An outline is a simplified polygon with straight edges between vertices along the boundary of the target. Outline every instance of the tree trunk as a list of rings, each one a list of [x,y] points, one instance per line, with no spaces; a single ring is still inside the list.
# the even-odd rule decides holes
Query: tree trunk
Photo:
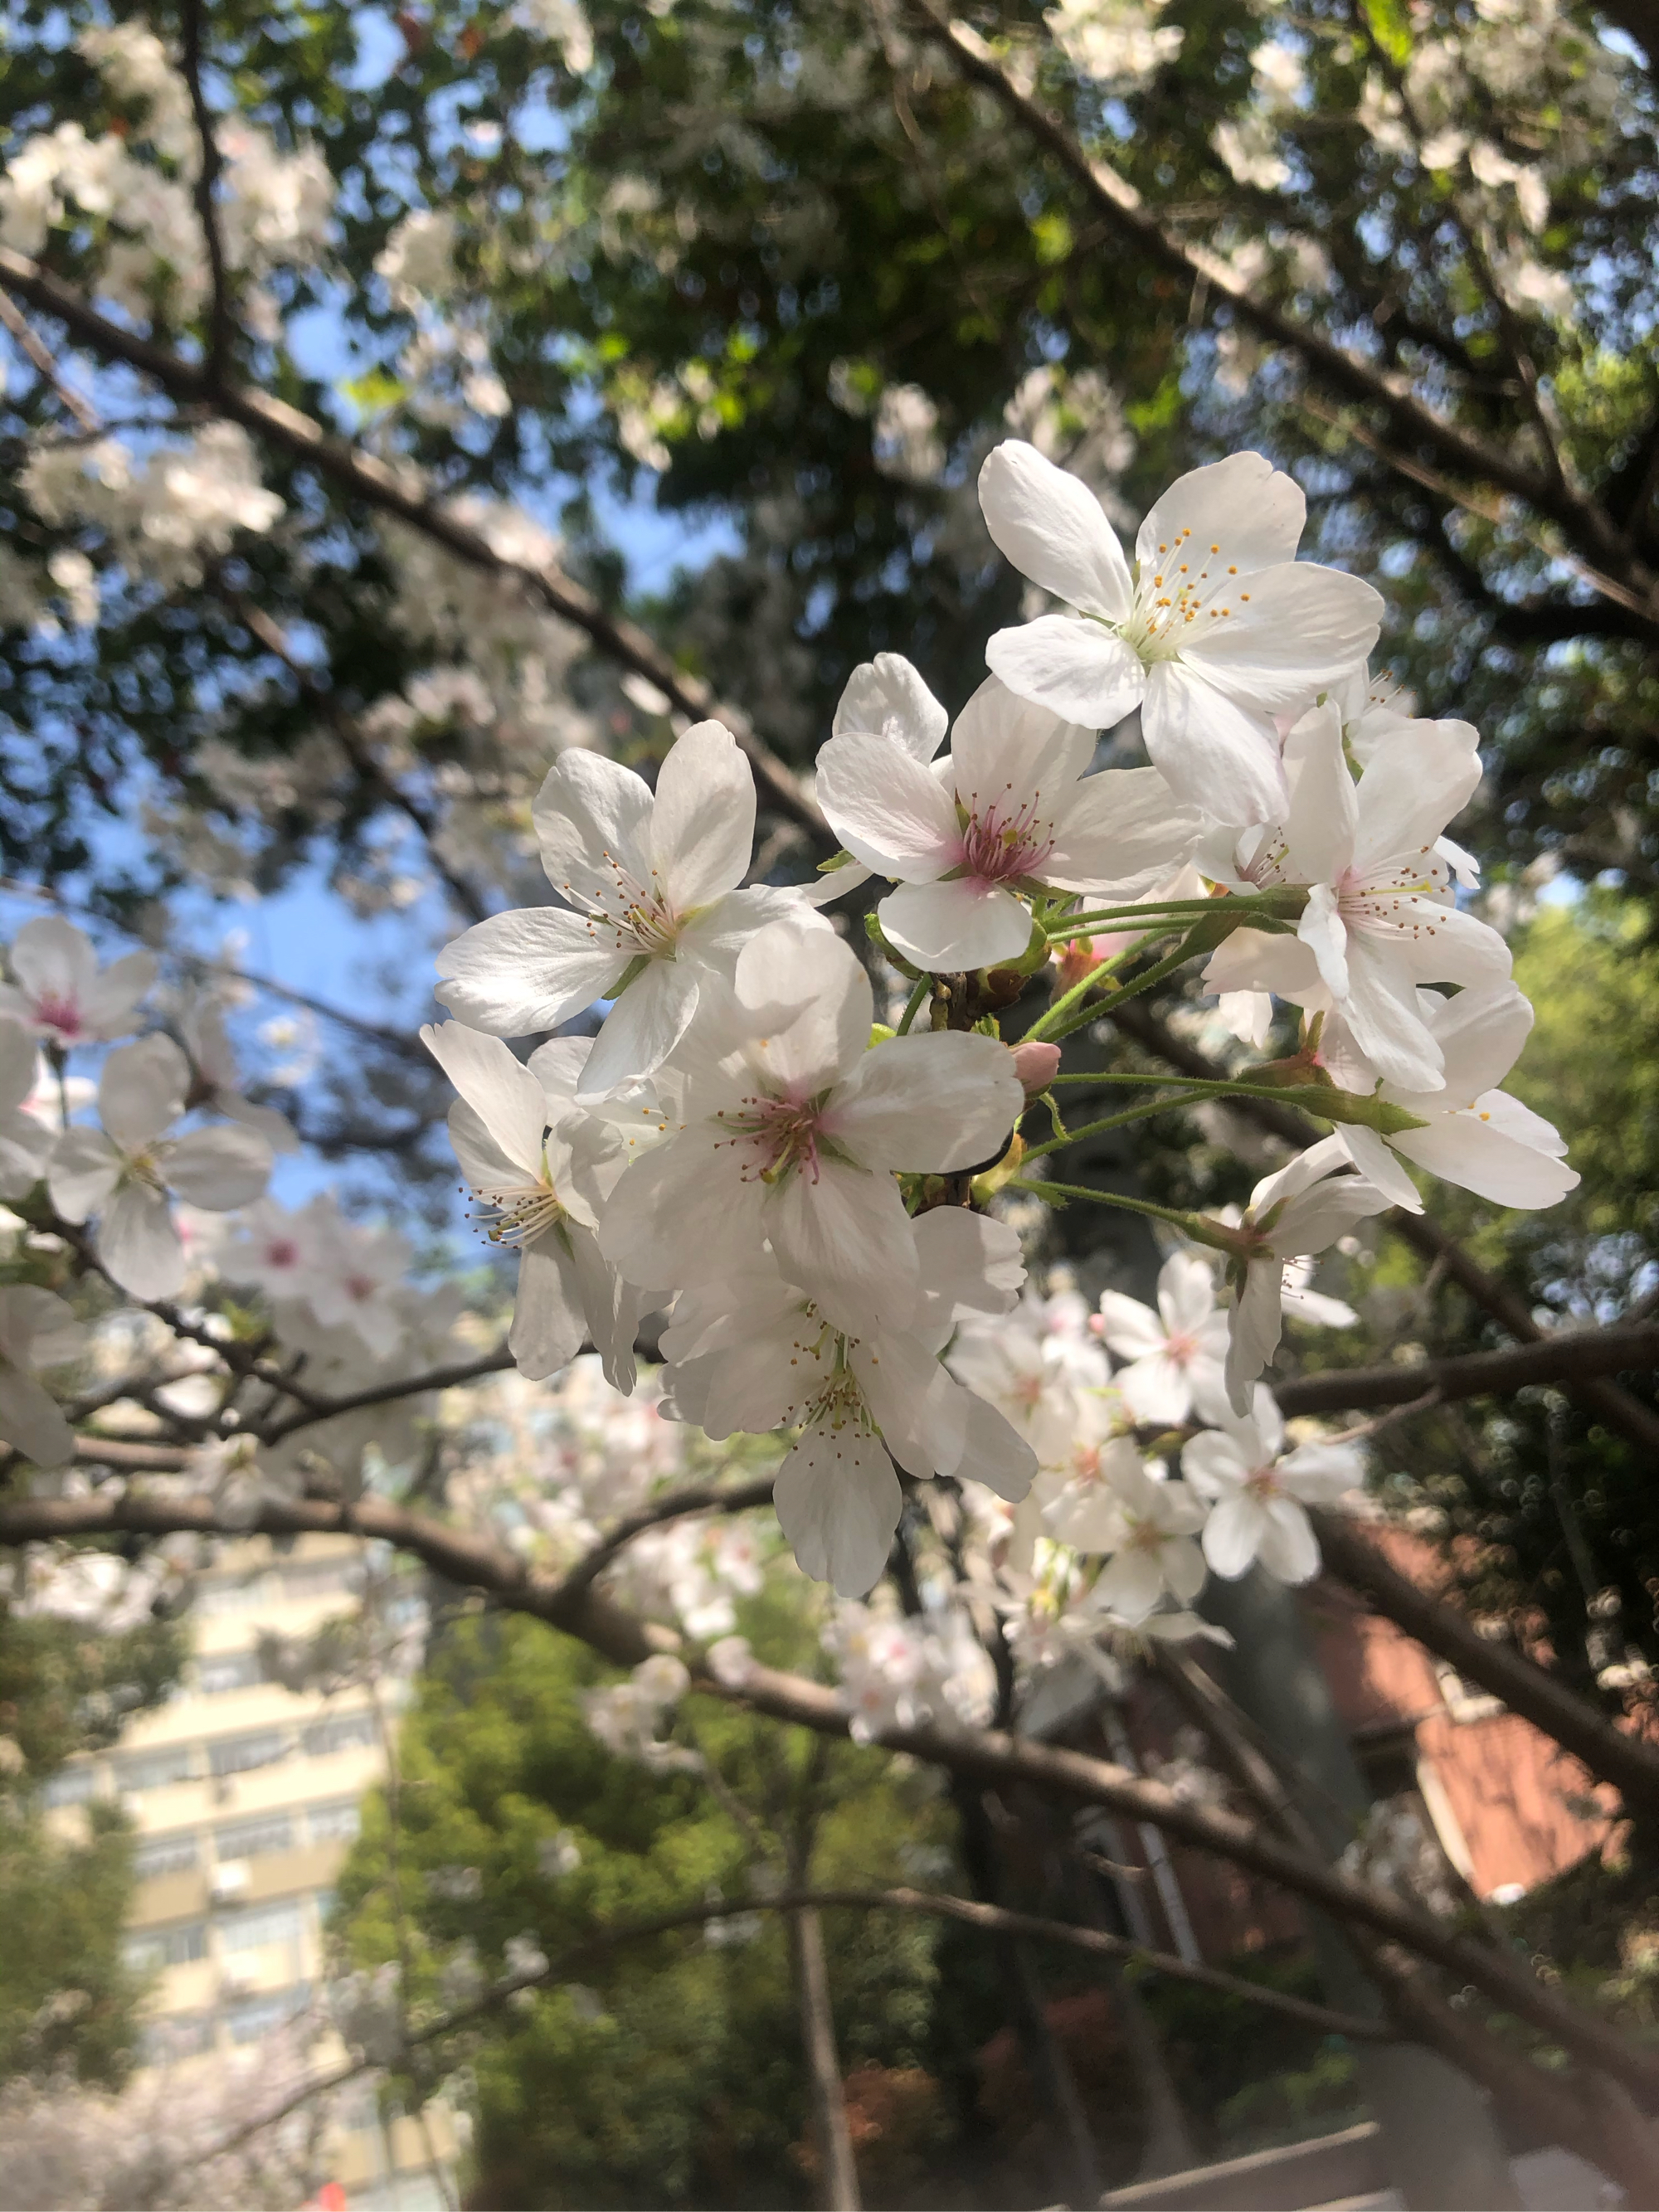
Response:
[[[793,1970],[809,2089],[812,2134],[818,2160],[818,2202],[824,2212],[860,2212],[861,2198],[848,2128],[836,2042],[820,1916],[815,1908],[804,1908],[787,1914]]]

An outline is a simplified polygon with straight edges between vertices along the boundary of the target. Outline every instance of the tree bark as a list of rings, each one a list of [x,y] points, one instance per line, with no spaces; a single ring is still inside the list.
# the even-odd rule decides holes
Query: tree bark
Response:
[[[834,2028],[820,1914],[814,1906],[792,1911],[787,1917],[802,2045],[808,2078],[812,2134],[818,2160],[818,2202],[825,2212],[861,2212],[861,2197],[849,2131]]]

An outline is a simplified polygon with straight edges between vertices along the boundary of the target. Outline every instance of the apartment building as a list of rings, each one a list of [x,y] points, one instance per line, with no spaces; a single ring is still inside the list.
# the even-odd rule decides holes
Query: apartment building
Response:
[[[98,1796],[119,1796],[135,1820],[137,1885],[125,1944],[131,1962],[156,1977],[142,2050],[146,2064],[186,2066],[256,2042],[309,2009],[325,1975],[324,1929],[337,1875],[358,1828],[362,1797],[384,1774],[402,1683],[295,1692],[269,1679],[260,1640],[275,1635],[295,1644],[356,1603],[364,1569],[362,1547],[345,1538],[312,1536],[280,1550],[262,1539],[234,1547],[199,1582],[191,1617],[195,1649],[176,1695],[136,1718],[110,1752],[75,1760],[46,1786],[47,1804],[64,1809]],[[446,2113],[381,2125],[371,2098],[359,2100],[350,2124],[331,2146],[331,2176],[356,2212],[441,2212],[447,2194],[431,2163],[452,2158],[456,2143]],[[392,1620],[417,1615],[422,1601],[415,1591],[391,1601]]]

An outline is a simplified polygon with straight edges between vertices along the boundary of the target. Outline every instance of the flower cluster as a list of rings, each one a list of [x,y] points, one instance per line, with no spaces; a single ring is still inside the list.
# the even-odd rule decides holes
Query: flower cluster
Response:
[[[1555,1134],[1498,1090],[1528,1023],[1501,937],[1456,903],[1472,865],[1444,833],[1480,778],[1473,729],[1417,718],[1366,676],[1382,603],[1366,583],[1295,557],[1305,508],[1296,483],[1249,453],[1182,477],[1147,514],[1130,562],[1095,496],[1028,444],[1007,441],[984,464],[980,499],[994,541],[1036,586],[1063,604],[990,641],[990,674],[952,725],[914,668],[892,654],[854,672],[817,764],[816,793],[842,849],[811,887],[750,883],[757,795],[741,748],[717,721],[684,731],[651,785],[609,758],[572,750],[550,770],[533,814],[552,902],[484,920],[442,950],[438,995],[455,1018],[422,1033],[459,1091],[451,1136],[487,1236],[520,1254],[512,1349],[525,1376],[550,1376],[588,1340],[624,1390],[640,1316],[665,1311],[662,1410],[713,1437],[790,1431],[774,1495],[781,1527],[805,1571],[858,1598],[885,1568],[908,1476],[1014,1507],[1011,1572],[1030,1574],[1040,1543],[1110,1560],[1089,1583],[1090,1605],[1131,1625],[1256,1557],[1293,1580],[1317,1559],[1300,1500],[1358,1479],[1353,1452],[1285,1444],[1276,1408],[1257,1385],[1309,1260],[1390,1203],[1420,1205],[1406,1160],[1518,1204],[1544,1204],[1571,1184]],[[1202,953],[1233,1025],[1261,1042],[1280,1000],[1303,1011],[1301,1057],[1273,1074],[1334,1132],[1262,1180],[1237,1219],[1165,1218],[1221,1262],[1231,1301],[1219,1311],[1208,1261],[1182,1253],[1166,1267],[1158,1317],[1109,1298],[1094,1336],[1059,1326],[1027,1352],[1008,1319],[1025,1279],[1018,1236],[988,1208],[1005,1188],[1059,1204],[1079,1195],[1031,1170],[1071,1139],[1054,1103],[1060,1044],[1129,990]],[[873,877],[885,880],[871,936],[909,991],[896,1027],[878,1021],[870,970],[824,910]],[[1097,733],[1137,712],[1151,766],[1096,768]],[[1050,1005],[1011,1051],[1000,1017],[1057,957]],[[1176,1480],[1133,1437],[1197,1420]],[[597,1036],[553,1036],[522,1061],[505,1041],[553,1033],[599,1005]],[[1056,1134],[1027,1138],[1024,1119],[1042,1098]],[[1175,937],[1174,951],[1124,981],[1152,945]],[[1107,1347],[1126,1363],[1109,1393]]]

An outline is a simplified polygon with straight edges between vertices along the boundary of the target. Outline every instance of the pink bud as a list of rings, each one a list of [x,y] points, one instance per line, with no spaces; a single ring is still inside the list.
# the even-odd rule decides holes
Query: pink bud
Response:
[[[1059,1046],[1043,1042],[1027,1042],[1014,1048],[1013,1057],[1016,1069],[1028,1099],[1039,1096],[1048,1089],[1060,1066],[1061,1054]]]

